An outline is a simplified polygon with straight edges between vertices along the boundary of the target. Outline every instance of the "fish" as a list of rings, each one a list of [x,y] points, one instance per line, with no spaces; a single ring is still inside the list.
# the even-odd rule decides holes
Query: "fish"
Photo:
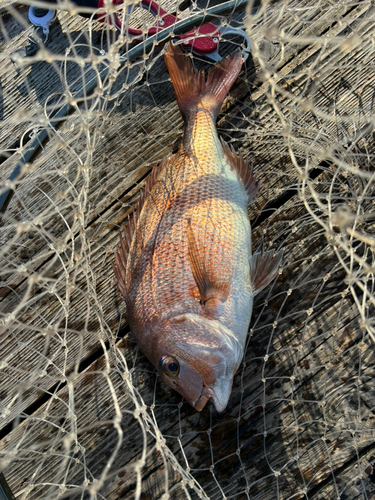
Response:
[[[218,137],[215,122],[226,95],[239,74],[242,64],[242,56],[239,50],[213,66],[205,77],[204,71],[194,71],[190,57],[171,42],[166,48],[164,57],[184,124],[183,138],[177,152],[166,157],[152,171],[147,180],[143,194],[124,228],[124,233],[115,252],[114,275],[118,289],[126,304],[129,325],[140,348],[157,370],[163,382],[183,396],[197,411],[201,411],[210,399],[218,412],[224,411],[230,397],[234,376],[242,361],[252,310],[254,296],[276,277],[283,252],[264,251],[263,243],[253,256],[251,250],[251,230],[247,208],[254,200],[259,187],[248,161]]]

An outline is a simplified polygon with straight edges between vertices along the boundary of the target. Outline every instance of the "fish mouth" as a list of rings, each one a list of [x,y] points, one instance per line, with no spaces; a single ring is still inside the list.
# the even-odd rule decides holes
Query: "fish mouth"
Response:
[[[223,412],[227,406],[231,394],[233,382],[233,375],[230,377],[222,377],[217,380],[214,386],[212,398],[216,411]]]
[[[211,398],[217,412],[223,412],[227,406],[231,391],[234,376],[243,357],[243,347],[231,330],[217,320],[210,319],[196,314],[188,313],[174,317],[173,321],[178,323],[186,322],[203,334],[197,337],[191,334],[191,342],[177,340],[175,345],[179,350],[192,358],[191,363],[198,362],[202,363],[209,368],[209,376],[204,376],[201,372],[200,388],[196,387],[192,390],[182,393],[187,400],[197,411],[201,411]]]
[[[211,399],[214,405],[217,412],[223,412],[227,406],[230,396],[233,382],[233,378],[231,378],[223,377],[216,381],[213,387],[211,386],[203,386],[202,392],[200,396],[194,404],[193,402],[193,406],[197,411],[201,411],[205,406],[207,402]]]
[[[201,394],[199,397],[192,405],[197,411],[201,411],[205,406],[208,401],[212,398],[214,394],[212,388],[207,386],[204,386]]]

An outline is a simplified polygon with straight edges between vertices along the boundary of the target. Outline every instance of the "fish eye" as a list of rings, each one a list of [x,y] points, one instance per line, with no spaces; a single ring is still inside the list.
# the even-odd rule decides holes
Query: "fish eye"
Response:
[[[180,368],[179,362],[173,357],[169,356],[163,356],[160,360],[161,366],[163,370],[167,375],[172,376],[176,376],[179,374]]]

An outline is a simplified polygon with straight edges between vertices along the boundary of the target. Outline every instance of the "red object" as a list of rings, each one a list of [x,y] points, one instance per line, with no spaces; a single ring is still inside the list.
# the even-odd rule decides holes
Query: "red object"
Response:
[[[187,39],[182,43],[182,48],[190,48],[199,53],[207,54],[217,50],[219,42],[219,30],[213,23],[206,23],[197,28],[176,37],[181,40]],[[141,5],[155,16],[161,17],[147,32],[146,35],[151,36],[176,23],[182,19],[165,11],[155,0],[142,0]],[[123,30],[125,34],[129,35],[136,39],[142,40],[145,35],[144,31],[140,29],[136,29],[125,26],[115,12],[111,17],[104,13],[99,13],[96,18],[101,22],[111,22],[111,18],[119,30]],[[104,0],[98,0],[97,9],[105,9]],[[111,0],[115,4],[123,4],[122,0]]]

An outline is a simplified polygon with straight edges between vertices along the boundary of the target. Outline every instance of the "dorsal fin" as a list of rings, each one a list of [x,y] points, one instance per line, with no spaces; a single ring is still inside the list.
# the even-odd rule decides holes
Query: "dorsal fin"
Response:
[[[116,284],[121,294],[125,299],[125,289],[126,269],[127,261],[133,237],[135,233],[138,220],[148,194],[156,180],[157,177],[166,162],[170,160],[172,156],[168,156],[152,169],[152,170],[146,181],[144,190],[141,194],[136,206],[136,209],[132,208],[132,214],[129,214],[127,218],[127,223],[124,223],[123,229],[124,233],[124,237],[122,237],[120,230],[120,242],[115,252],[115,258],[117,266],[112,262]]]
[[[136,209],[133,213],[134,223],[133,227],[135,231],[135,229],[139,214],[140,214],[148,194],[155,182],[157,177],[164,166],[168,162],[172,160],[173,161],[175,155],[169,155],[163,159],[160,163],[154,166],[150,174],[147,178],[143,192],[141,194],[137,204]]]
[[[120,243],[117,248],[115,252],[115,258],[117,266],[112,262],[116,285],[125,301],[125,289],[126,267],[128,255],[129,250],[131,241],[129,236],[132,216],[128,215],[128,223],[126,226],[124,223],[124,239],[122,236],[120,231],[119,235],[120,239]]]
[[[235,171],[242,182],[244,186],[247,193],[248,199],[248,204],[250,204],[255,200],[255,196],[259,190],[259,186],[258,182],[253,175],[253,171],[248,162],[243,158],[241,154],[237,155],[232,145],[231,148],[221,137],[221,142],[226,160],[230,167]]]

